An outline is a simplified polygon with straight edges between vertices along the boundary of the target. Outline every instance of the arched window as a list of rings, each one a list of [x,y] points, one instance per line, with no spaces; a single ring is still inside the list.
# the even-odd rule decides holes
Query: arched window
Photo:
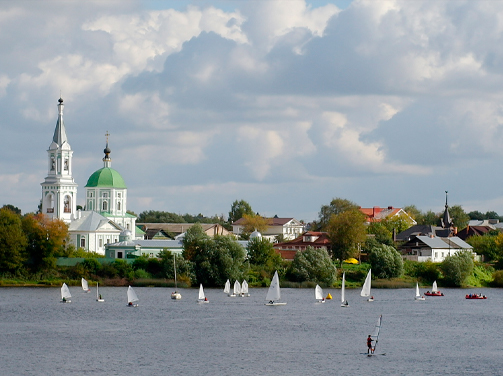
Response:
[[[108,211],[108,203],[107,201],[103,201],[102,206],[102,211]]]
[[[54,198],[53,194],[49,194],[47,197],[47,213],[54,213]]]
[[[121,203],[119,200],[117,203],[117,210],[120,211],[121,209]]]
[[[71,213],[71,200],[70,196],[65,196],[64,201],[64,213]]]

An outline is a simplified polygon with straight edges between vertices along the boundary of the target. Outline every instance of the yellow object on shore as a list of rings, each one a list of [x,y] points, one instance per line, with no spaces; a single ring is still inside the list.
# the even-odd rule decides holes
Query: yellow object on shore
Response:
[[[332,299],[332,297],[330,293],[329,292],[326,298],[326,300],[328,300]]]
[[[345,260],[344,259],[344,263],[353,264],[357,264],[359,263],[358,260],[357,260],[354,258],[349,258]]]

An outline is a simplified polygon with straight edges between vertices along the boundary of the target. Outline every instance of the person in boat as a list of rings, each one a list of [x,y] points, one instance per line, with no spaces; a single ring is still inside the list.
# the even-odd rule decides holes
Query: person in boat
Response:
[[[100,293],[99,295],[99,299],[101,300],[102,299],[102,295]]]
[[[66,302],[66,298],[64,296],[62,299],[63,302]]]
[[[320,301],[325,302],[325,298],[321,298],[323,299]]]
[[[371,300],[374,300],[374,298],[375,297],[371,296]]]
[[[129,302],[128,305],[131,306],[134,304],[131,302]]]
[[[349,305],[347,299],[344,303],[344,305],[348,306]]]
[[[374,341],[371,337],[371,335],[368,335],[367,340],[368,354],[373,353],[372,342]]]
[[[271,300],[270,299],[269,304],[273,304],[274,302],[275,301]]]
[[[207,297],[205,297],[204,301],[208,301]]]

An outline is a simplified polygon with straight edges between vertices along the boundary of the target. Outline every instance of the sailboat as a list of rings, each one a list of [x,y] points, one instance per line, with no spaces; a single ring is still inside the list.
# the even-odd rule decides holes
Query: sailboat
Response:
[[[439,291],[437,286],[437,282],[435,281],[434,280],[432,287],[432,292],[427,291],[425,294],[425,295],[430,296],[444,296],[444,294]]]
[[[82,288],[84,292],[89,293],[90,291],[90,289],[89,289],[87,280],[83,278],[81,278],[81,282]]]
[[[175,290],[175,291],[171,293],[171,299],[178,300],[180,300],[182,296],[181,295],[177,290],[177,286],[176,267],[176,257],[174,254],[173,258],[174,270]]]
[[[61,288],[61,298],[62,298],[61,302],[64,303],[70,303],[71,301],[71,295],[68,287],[65,283],[64,282]]]
[[[364,297],[370,297],[366,300],[370,302],[374,301],[373,296],[370,295],[371,287],[371,269],[370,269],[365,280],[361,293],[361,296]]]
[[[96,301],[100,302],[104,302],[105,301],[101,296],[101,294],[99,294],[99,285],[97,282],[96,291]]]
[[[317,284],[315,288],[315,298],[317,301],[317,303],[325,303],[325,299],[323,297],[323,291],[321,287]]]
[[[248,284],[246,280],[243,280],[243,282],[241,286],[241,296],[244,297],[250,297],[250,295],[248,291]]]
[[[341,307],[349,307],[348,301],[345,298],[345,272],[343,272],[342,282],[341,289]]]
[[[415,298],[415,300],[420,300],[424,301],[425,299],[425,297],[420,295],[419,290],[418,283],[416,283]]]
[[[139,300],[135,292],[131,286],[129,286],[127,291],[128,305],[128,306],[133,307],[138,307],[139,304],[137,303]]]
[[[238,280],[236,280],[234,284],[233,291],[234,292],[230,295],[228,296],[232,297],[236,297],[240,295],[241,293],[241,286]]]
[[[380,332],[381,328],[382,320],[382,315],[380,315],[375,326],[374,331],[371,337],[376,339],[373,347],[371,350],[371,353],[366,354],[369,356],[378,355],[385,355],[385,353],[381,354],[375,354],[375,350],[377,345]]]
[[[231,293],[230,292],[230,282],[228,278],[225,284],[223,292],[227,294]]]
[[[270,285],[266,296],[266,300],[269,302],[264,305],[270,306],[274,306],[285,305],[288,303],[284,302],[280,302],[281,296],[280,288],[279,279],[277,271],[276,270]]]
[[[201,283],[200,285],[198,299],[198,303],[209,303],[208,299],[206,298],[204,293],[203,286]]]

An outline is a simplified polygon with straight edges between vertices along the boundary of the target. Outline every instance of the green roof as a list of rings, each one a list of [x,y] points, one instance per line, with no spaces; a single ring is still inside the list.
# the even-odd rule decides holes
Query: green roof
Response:
[[[98,170],[92,174],[89,178],[85,187],[100,187],[123,188],[127,188],[122,177],[117,171],[109,167],[105,167]]]

